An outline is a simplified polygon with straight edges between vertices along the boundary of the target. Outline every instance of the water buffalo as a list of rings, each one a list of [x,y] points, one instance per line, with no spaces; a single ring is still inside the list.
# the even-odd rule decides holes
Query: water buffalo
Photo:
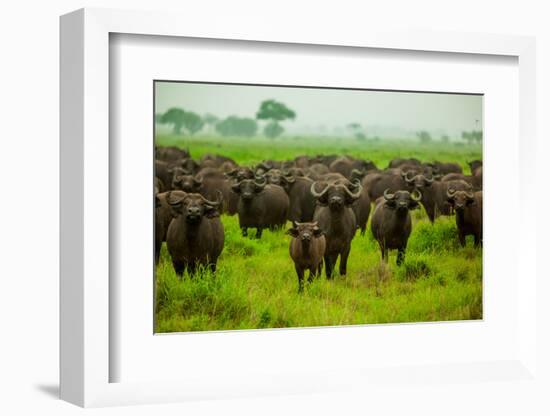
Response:
[[[482,161],[480,160],[475,160],[468,162],[472,176],[475,176],[477,170],[482,167]]]
[[[325,263],[325,272],[328,279],[332,278],[334,268],[339,255],[340,257],[340,263],[339,267],[340,275],[345,275],[347,271],[347,262],[351,247],[351,242],[355,234],[357,226],[355,215],[351,207],[360,196],[362,188],[360,185],[353,184],[353,193],[347,185],[332,183],[322,184],[324,188],[319,193],[316,189],[316,181],[311,186],[310,191],[317,199],[317,206],[314,215],[314,219],[325,234],[326,242],[326,249],[324,257]]]
[[[289,173],[287,173],[281,177],[281,185],[289,197],[289,206],[288,217],[289,221],[306,222],[312,221],[317,199],[311,194],[310,189],[313,182],[311,179],[305,177],[295,176]]]
[[[186,194],[182,191],[170,191],[166,192],[155,194],[155,262],[158,264],[160,256],[161,247],[163,242],[166,241],[166,234],[170,223],[173,217],[172,210],[167,200],[168,196],[172,194],[177,198],[183,198]]]
[[[317,180],[320,176],[327,174],[330,172],[329,168],[325,165],[321,163],[313,163],[307,170],[307,176],[313,179],[313,180]]]
[[[411,193],[407,191],[398,191],[391,193],[387,190],[383,193],[383,197],[378,199],[372,216],[371,225],[372,232],[380,247],[383,261],[387,261],[388,257],[388,250],[393,249],[398,249],[396,264],[400,265],[404,260],[406,248],[412,227],[411,217],[409,211],[418,207],[421,199],[421,194],[416,190]]]
[[[208,199],[216,198],[217,192],[220,191],[223,197],[224,203],[220,209],[227,212],[230,201],[231,189],[231,184],[224,174],[215,168],[203,168],[195,175],[183,175],[175,174],[175,175],[172,181],[172,189],[184,191],[188,193],[199,193]]]
[[[482,192],[464,191],[449,189],[447,195],[448,202],[453,206],[455,213],[459,240],[460,244],[464,247],[466,243],[465,239],[467,235],[474,235],[474,246],[477,247],[482,243]]]
[[[160,146],[155,146],[155,159],[156,159],[168,162],[175,161],[181,159],[189,158],[190,154],[188,149],[181,149],[175,146],[164,147]]]
[[[186,269],[191,276],[195,274],[198,266],[204,266],[215,272],[218,258],[224,247],[224,229],[219,217],[219,210],[222,200],[221,192],[219,192],[217,201],[212,201],[199,194],[187,194],[183,195],[171,193],[166,199],[172,210],[174,218],[168,227],[166,238],[167,247],[172,259],[172,263],[177,276],[181,277]]]
[[[233,169],[225,174],[229,181],[230,186],[241,181],[245,179],[253,179],[255,176],[254,172],[251,168],[245,167],[238,167]],[[230,192],[227,198],[227,213],[230,215],[235,215],[237,212],[239,199],[239,195],[234,192]]]
[[[231,186],[232,191],[240,195],[237,211],[238,211],[239,223],[243,237],[248,235],[247,228],[256,228],[256,238],[260,239],[264,228],[274,229],[285,225],[288,214],[289,206],[289,199],[283,188],[277,185],[269,185],[264,178],[260,183],[259,179],[245,179]]]
[[[349,157],[339,157],[330,164],[329,168],[331,172],[336,172],[342,174],[345,178],[350,178],[351,174],[354,169],[361,171],[377,170],[377,169],[373,162],[358,159],[354,159]]]
[[[303,291],[304,277],[304,271],[309,270],[308,282],[316,276],[321,274],[322,270],[322,263],[326,247],[326,241],[322,231],[318,226],[317,222],[307,222],[305,223],[293,222],[293,227],[286,232],[292,237],[289,249],[290,255],[294,262],[298,280],[299,291]]]
[[[463,172],[462,168],[459,164],[455,163],[446,163],[435,161],[431,163],[427,163],[424,165],[431,167],[434,173],[442,176],[446,175],[450,173],[455,173],[462,174]]]
[[[410,165],[421,166],[421,161],[415,158],[410,158],[406,159],[402,158],[394,158],[396,159],[392,159],[389,163],[388,168],[398,168],[402,166],[403,165]]]
[[[402,172],[400,174],[388,173],[384,172],[373,172],[368,174],[363,178],[362,185],[367,191],[371,201],[375,201],[383,195],[385,190],[389,188],[389,192],[395,192],[401,190],[406,190],[411,191],[414,189],[414,185],[409,183],[405,180],[406,173]]]
[[[453,181],[460,180],[464,181],[468,183],[473,187],[474,191],[482,190],[482,175],[480,174],[477,176],[471,176],[465,175],[458,173],[451,173],[442,177],[441,180],[443,182],[448,182]]]

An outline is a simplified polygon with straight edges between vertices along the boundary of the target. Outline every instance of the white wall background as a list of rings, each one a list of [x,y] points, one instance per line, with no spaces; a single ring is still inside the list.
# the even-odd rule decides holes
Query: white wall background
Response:
[[[81,409],[57,400],[58,370],[58,67],[59,58],[58,16],[81,7],[104,7],[177,10],[187,14],[190,19],[221,13],[225,15],[246,14],[252,19],[268,14],[281,23],[281,31],[289,24],[298,24],[307,32],[308,22],[326,21],[327,31],[337,31],[340,25],[414,27],[447,30],[536,35],[538,59],[538,104],[539,166],[542,172],[548,169],[542,163],[548,152],[550,105],[550,28],[546,1],[521,0],[505,2],[494,0],[463,0],[459,2],[421,0],[312,2],[279,0],[275,2],[245,1],[214,1],[124,0],[52,1],[22,0],[3,3],[0,15],[0,118],[1,122],[0,175],[3,191],[0,213],[1,256],[0,291],[1,340],[0,345],[0,414],[80,414]],[[423,414],[548,414],[548,405],[544,409],[532,399],[538,392],[520,391],[502,384],[494,386],[494,395],[483,397],[468,385],[457,385],[455,396],[433,394],[440,388],[414,390],[404,397],[395,397],[390,387],[384,397],[354,396],[343,393],[319,396],[270,398],[127,408],[93,410],[98,414],[149,414],[156,411],[165,414],[317,414],[391,414],[404,406]],[[541,179],[539,213],[543,213],[548,200]],[[550,351],[548,333],[540,333],[544,340],[542,353]],[[546,220],[539,234],[539,244],[547,243],[541,237],[548,229]],[[550,286],[545,282],[538,292],[549,292]],[[549,306],[541,305],[541,312],[549,316]],[[549,360],[542,356],[545,366]]]

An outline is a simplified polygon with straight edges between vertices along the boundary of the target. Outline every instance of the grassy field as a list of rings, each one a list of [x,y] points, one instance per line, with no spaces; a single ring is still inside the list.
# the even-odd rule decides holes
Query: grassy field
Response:
[[[296,273],[288,252],[290,238],[283,230],[275,232],[265,231],[260,241],[241,236],[237,217],[222,216],[225,232],[225,246],[219,261],[216,277],[205,271],[201,278],[179,280],[175,275],[165,245],[162,250],[160,263],[157,269],[157,296],[156,331],[163,332],[292,327],[478,319],[482,319],[482,249],[474,249],[470,239],[466,248],[459,247],[454,217],[440,217],[432,226],[422,210],[413,212],[413,231],[409,241],[405,263],[398,268],[395,264],[395,252],[387,265],[381,262],[379,250],[370,232],[370,225],[365,236],[356,235],[353,241],[348,267],[348,275],[327,282],[324,276],[307,285],[303,293],[298,293]],[[271,140],[265,139],[224,139],[216,137],[187,138],[170,136],[158,136],[156,144],[189,147],[193,157],[198,158],[207,153],[216,153],[231,157],[243,165],[251,165],[263,159],[288,159],[300,154],[347,154],[372,160],[380,167],[385,167],[393,157],[416,157],[422,160],[454,161],[462,164],[466,173],[468,160],[481,158],[481,147],[439,143],[421,145],[414,141],[398,141],[360,142],[353,140],[306,137]]]

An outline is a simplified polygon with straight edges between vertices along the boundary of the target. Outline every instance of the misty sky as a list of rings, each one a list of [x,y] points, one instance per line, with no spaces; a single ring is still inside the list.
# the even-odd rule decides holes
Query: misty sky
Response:
[[[282,123],[288,133],[315,132],[319,130],[333,131],[344,128],[351,122],[357,122],[365,127],[367,135],[401,132],[413,132],[424,129],[436,134],[447,134],[453,137],[459,136],[462,130],[482,129],[482,97],[474,95],[441,94],[368,91],[332,90],[325,89],[202,84],[167,82],[156,82],[156,113],[161,113],[172,107],[178,107],[201,114],[210,113],[222,118],[232,115],[254,118],[260,102],[266,99],[273,99],[283,102],[297,113],[296,120]]]

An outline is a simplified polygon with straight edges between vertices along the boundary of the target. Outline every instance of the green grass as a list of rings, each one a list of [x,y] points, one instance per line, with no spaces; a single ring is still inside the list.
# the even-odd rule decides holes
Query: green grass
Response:
[[[166,247],[162,248],[160,264],[157,269],[157,332],[169,332],[292,327],[478,319],[482,319],[482,249],[474,249],[470,240],[465,248],[459,247],[454,217],[443,217],[430,224],[424,212],[413,212],[413,226],[405,261],[399,268],[395,264],[396,252],[391,252],[389,264],[381,263],[380,253],[369,228],[364,237],[357,234],[352,243],[347,276],[337,276],[329,282],[324,276],[307,285],[303,293],[297,292],[298,282],[288,251],[290,238],[283,230],[272,232],[265,230],[260,241],[241,237],[237,217],[222,216],[225,232],[225,244],[215,277],[205,271],[202,276],[191,279],[186,276],[180,281],[174,274]],[[383,168],[391,158],[400,156],[417,157],[423,160],[457,161],[467,168],[467,161],[481,157],[481,149],[477,147],[436,144],[430,146],[402,141],[361,143],[349,140],[334,140],[311,138],[269,140],[265,139],[176,138],[170,135],[157,138],[157,144],[188,147],[195,158],[207,153],[219,153],[233,158],[241,164],[252,164],[264,159],[288,159],[300,154],[343,153],[370,159]]]

